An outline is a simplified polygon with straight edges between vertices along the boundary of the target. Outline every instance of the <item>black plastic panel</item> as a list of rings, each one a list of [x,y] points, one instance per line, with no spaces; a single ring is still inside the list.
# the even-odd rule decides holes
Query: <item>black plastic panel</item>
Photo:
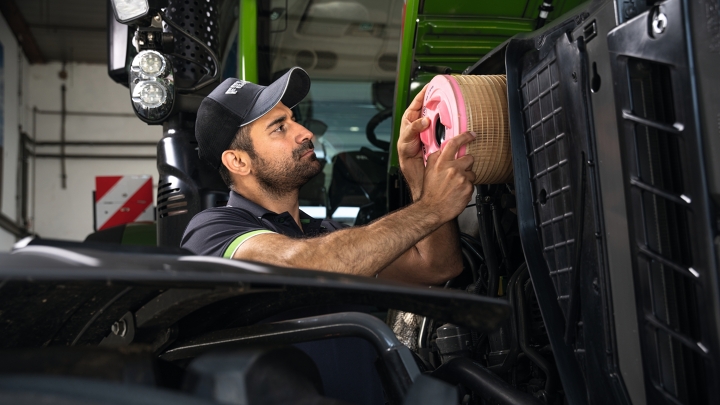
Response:
[[[526,107],[532,99],[522,99],[542,92],[533,93],[522,92],[522,86],[527,86],[528,79],[534,77],[555,58],[555,42],[576,26],[574,19],[562,23],[550,25],[540,32],[526,35],[519,35],[510,40],[506,49],[506,64],[508,84],[508,100],[517,205],[521,239],[529,271],[546,328],[568,403],[579,404],[588,403],[586,383],[580,365],[576,359],[573,345],[566,342],[564,336],[567,324],[565,315],[557,299],[556,286],[550,274],[551,269],[544,253],[548,243],[542,239],[535,207],[539,204],[539,194],[542,190],[535,190],[537,180],[535,166],[531,164],[533,150],[529,146],[533,145],[532,140],[528,141],[528,124],[532,127],[533,120],[526,121]],[[551,87],[551,75],[549,71],[546,79],[550,81],[546,88]],[[546,164],[546,160],[538,163]]]
[[[612,91],[609,81],[610,73],[597,66],[608,66],[597,61],[608,54],[596,55],[592,61],[588,58],[585,41],[605,41],[599,34],[615,27],[614,14],[606,11],[611,2],[592,2],[564,23],[557,22],[543,31],[513,37],[507,46],[508,93],[515,180],[521,236],[529,270],[569,403],[629,404],[630,400],[618,367],[613,320],[611,283],[608,275],[605,230],[596,148],[595,121],[604,119],[592,116],[591,92]]]
[[[561,98],[560,75],[557,58],[553,50],[541,64],[523,77],[520,89],[522,96],[524,123],[533,192],[536,219],[541,236],[543,251],[561,308],[566,317],[571,293],[571,274],[575,259],[575,235],[576,223],[572,198],[574,189],[571,184],[569,135],[565,127],[565,112]]]
[[[611,32],[608,37],[619,127],[631,240],[642,350],[648,404],[714,404],[720,402],[719,386],[711,382],[720,380],[720,365],[717,322],[717,266],[713,243],[713,223],[706,179],[698,102],[694,87],[696,71],[687,45],[690,39],[686,28],[690,23],[685,2],[670,0],[653,7]]]

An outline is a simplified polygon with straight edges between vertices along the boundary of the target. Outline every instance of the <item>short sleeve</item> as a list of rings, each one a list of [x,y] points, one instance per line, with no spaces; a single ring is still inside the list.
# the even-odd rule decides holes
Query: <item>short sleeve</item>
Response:
[[[247,239],[242,237],[249,234],[256,235],[262,232],[257,231],[274,232],[262,226],[260,220],[247,211],[233,207],[218,207],[208,209],[199,213],[192,218],[186,229],[181,242],[181,247],[185,248],[198,255],[222,257],[235,241],[236,246],[232,247],[236,249],[239,245],[238,241],[243,241]]]

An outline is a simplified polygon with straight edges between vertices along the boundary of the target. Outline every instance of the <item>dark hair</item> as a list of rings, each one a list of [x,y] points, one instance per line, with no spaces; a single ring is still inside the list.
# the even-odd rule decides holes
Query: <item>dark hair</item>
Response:
[[[250,135],[250,125],[244,125],[239,129],[230,145],[228,146],[227,150],[241,150],[246,152],[253,159],[257,158]],[[231,190],[234,190],[234,186],[233,179],[229,171],[222,161],[219,168],[219,173],[222,179]]]

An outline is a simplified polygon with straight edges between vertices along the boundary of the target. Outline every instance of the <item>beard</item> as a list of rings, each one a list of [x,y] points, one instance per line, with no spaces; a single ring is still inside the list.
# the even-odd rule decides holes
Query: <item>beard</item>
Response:
[[[283,196],[298,190],[311,179],[320,173],[322,167],[315,154],[303,160],[302,156],[307,152],[314,149],[313,143],[309,139],[292,152],[292,159],[287,159],[276,161],[267,160],[257,155],[255,161],[255,175],[260,185],[265,191],[274,196]]]

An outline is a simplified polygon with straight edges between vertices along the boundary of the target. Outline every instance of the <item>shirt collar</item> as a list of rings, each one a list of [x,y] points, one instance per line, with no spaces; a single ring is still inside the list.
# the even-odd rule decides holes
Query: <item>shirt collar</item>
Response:
[[[253,215],[260,218],[269,213],[275,214],[274,212],[270,211],[255,203],[251,201],[234,191],[230,191],[230,195],[229,200],[227,205],[230,206],[247,210]]]
[[[260,218],[267,214],[279,215],[278,214],[263,207],[255,203],[234,191],[230,191],[229,200],[227,204],[228,206],[240,208],[246,210],[256,217]],[[322,222],[322,220],[317,220],[300,210],[299,213],[300,220],[310,220],[311,223],[318,222]]]

